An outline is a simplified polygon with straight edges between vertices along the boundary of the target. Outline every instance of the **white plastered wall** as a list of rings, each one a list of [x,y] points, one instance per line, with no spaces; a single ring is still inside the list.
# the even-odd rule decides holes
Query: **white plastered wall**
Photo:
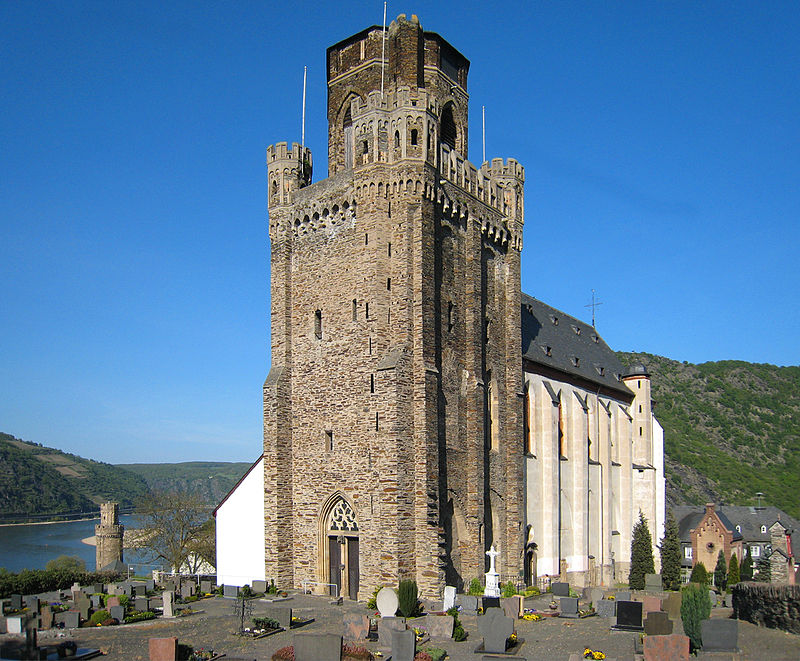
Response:
[[[217,584],[242,586],[251,584],[252,580],[265,580],[264,511],[264,468],[262,457],[219,507],[216,515]]]

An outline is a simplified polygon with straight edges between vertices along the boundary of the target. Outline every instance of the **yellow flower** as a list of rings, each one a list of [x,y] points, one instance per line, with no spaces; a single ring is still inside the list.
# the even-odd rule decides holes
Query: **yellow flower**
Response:
[[[603,652],[599,651],[595,651],[594,653],[593,651],[593,659],[597,660],[601,660],[605,659],[605,655]]]

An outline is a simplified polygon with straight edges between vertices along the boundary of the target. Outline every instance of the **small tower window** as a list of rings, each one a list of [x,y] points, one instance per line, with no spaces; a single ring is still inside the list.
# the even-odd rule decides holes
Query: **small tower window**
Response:
[[[457,129],[453,114],[453,103],[447,103],[443,110],[441,120],[441,141],[452,149],[456,148]]]
[[[400,136],[399,131],[395,131],[394,138],[394,147],[399,149],[400,145]]]
[[[325,430],[325,447],[327,452],[333,452],[333,434],[332,430]]]
[[[447,317],[448,327],[448,331],[452,331],[454,324],[454,305],[452,301],[448,302],[448,313]]]
[[[391,243],[390,241],[388,244],[387,253],[388,251],[388,256],[391,257],[391,252],[392,248]]]
[[[357,321],[357,299],[353,299],[352,302],[352,319],[353,321]]]
[[[316,339],[322,339],[322,314],[321,310],[316,310],[314,316],[314,331]]]
[[[362,141],[362,152],[365,156],[369,154],[369,144],[367,140]]]
[[[375,391],[375,379],[374,374],[370,374],[370,393],[374,393]]]
[[[391,278],[387,278],[387,290],[391,290]]]
[[[410,133],[410,137],[411,145],[416,146],[418,143],[418,130],[416,129],[412,129]]]

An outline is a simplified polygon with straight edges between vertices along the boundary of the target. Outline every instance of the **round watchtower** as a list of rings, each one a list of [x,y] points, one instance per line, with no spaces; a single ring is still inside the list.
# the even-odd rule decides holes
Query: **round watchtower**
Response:
[[[124,526],[119,523],[117,503],[109,502],[101,504],[100,509],[101,516],[100,523],[95,526],[96,551],[96,570],[99,571],[113,563],[123,560],[123,546]]]
[[[280,142],[267,148],[268,184],[268,208],[289,205],[294,202],[294,195],[296,191],[310,184],[312,176],[312,158],[310,149],[302,147],[294,142],[289,149],[287,142]]]

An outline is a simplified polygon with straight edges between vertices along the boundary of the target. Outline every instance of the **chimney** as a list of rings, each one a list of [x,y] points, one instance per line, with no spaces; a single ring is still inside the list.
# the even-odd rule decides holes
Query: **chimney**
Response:
[[[715,505],[712,501],[712,503],[706,503],[705,507],[706,513],[707,514],[713,513],[715,509]]]

